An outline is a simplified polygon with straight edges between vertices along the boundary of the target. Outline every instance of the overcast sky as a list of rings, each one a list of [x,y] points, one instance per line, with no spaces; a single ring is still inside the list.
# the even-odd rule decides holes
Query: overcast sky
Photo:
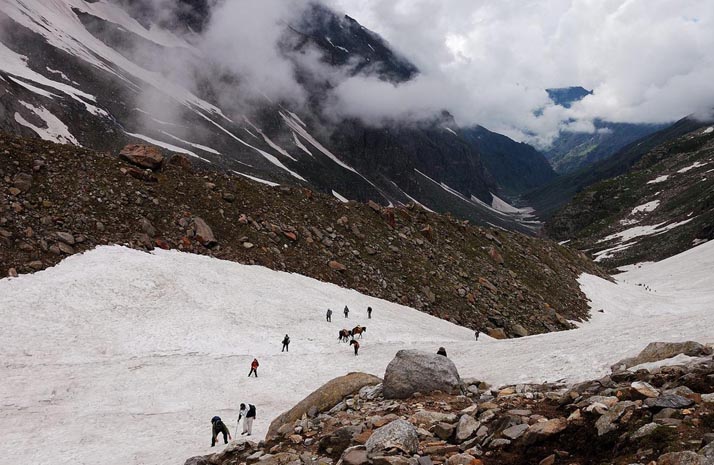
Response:
[[[452,112],[461,124],[479,124],[522,140],[546,142],[562,128],[589,130],[594,117],[621,122],[668,122],[694,112],[702,112],[714,107],[714,0],[327,0],[331,4],[381,35],[419,67],[423,73],[416,81],[397,87],[372,79],[354,78],[344,82],[336,91],[343,107],[353,115],[372,120],[427,113],[444,107]],[[569,110],[549,104],[544,88],[577,85],[594,90],[594,94]],[[534,111],[544,107],[541,117],[534,116]]]

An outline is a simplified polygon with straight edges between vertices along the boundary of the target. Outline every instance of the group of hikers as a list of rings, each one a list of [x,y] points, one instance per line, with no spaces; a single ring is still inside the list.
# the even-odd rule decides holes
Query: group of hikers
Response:
[[[363,333],[366,332],[366,327],[358,325],[352,330],[343,329],[338,332],[338,341],[345,342],[349,341],[350,346],[354,347],[354,353],[356,357],[359,351],[360,345],[355,337],[359,335],[361,339]],[[326,322],[332,322],[332,310],[328,308],[326,315]],[[347,305],[345,305],[343,312],[345,319],[349,318],[350,311]],[[367,315],[368,319],[371,319],[373,310],[371,306],[367,306]]]
[[[256,409],[254,405],[250,404],[241,403],[236,428],[236,435],[237,435],[240,422],[243,418],[243,429],[241,435],[245,435],[250,436],[252,433],[252,428],[253,422],[256,416]],[[211,419],[212,429],[212,436],[211,447],[214,447],[219,435],[223,435],[224,443],[226,444],[233,439],[228,428],[219,416],[215,416]]]

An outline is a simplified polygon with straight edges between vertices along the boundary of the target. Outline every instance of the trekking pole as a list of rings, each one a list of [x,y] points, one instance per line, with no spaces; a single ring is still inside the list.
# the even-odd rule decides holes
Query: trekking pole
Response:
[[[235,433],[234,437],[238,438],[237,437],[239,432],[239,426],[240,420],[241,419],[237,420],[237,424]]]

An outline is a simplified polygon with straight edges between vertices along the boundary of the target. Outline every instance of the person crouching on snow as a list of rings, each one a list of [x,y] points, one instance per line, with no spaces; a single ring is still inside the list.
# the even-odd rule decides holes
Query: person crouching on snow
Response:
[[[241,418],[243,418],[243,430],[241,435],[252,435],[252,425],[254,420],[256,416],[256,409],[254,405],[241,403],[240,408],[238,421],[240,422]]]
[[[229,439],[233,440],[227,427],[223,422],[219,416],[215,416],[211,419],[212,427],[212,442],[211,447],[214,447],[219,435],[221,434],[223,435],[224,443],[227,444]]]

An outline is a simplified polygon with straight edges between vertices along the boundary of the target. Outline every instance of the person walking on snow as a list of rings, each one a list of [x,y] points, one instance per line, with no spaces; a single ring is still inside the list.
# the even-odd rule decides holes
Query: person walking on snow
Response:
[[[358,341],[354,339],[352,339],[349,344],[354,346],[354,350],[355,356],[357,356],[360,345]]]
[[[243,418],[243,430],[241,435],[246,435],[250,436],[252,433],[252,426],[253,422],[256,417],[256,409],[254,405],[250,404],[246,408],[246,404],[242,403],[241,402],[240,407],[238,422]]]
[[[370,305],[367,309],[368,317],[368,319],[371,319],[372,309],[372,308]]]
[[[248,376],[249,376],[250,378],[251,374],[255,374],[256,379],[257,377],[257,368],[259,367],[259,363],[255,357],[251,364],[251,368]]]
[[[327,322],[331,322],[332,310],[330,309],[328,309],[326,315],[326,320]]]
[[[223,434],[224,443],[227,444],[229,439],[232,440],[230,433],[226,425],[222,421],[220,417],[215,416],[211,419],[212,427],[212,440],[211,447],[214,447],[217,440],[219,434]]]
[[[345,318],[348,318],[349,310],[349,309],[346,305],[344,309],[344,314]]]
[[[481,332],[477,329],[476,331],[475,329],[475,336],[476,340],[478,340],[480,333]]]
[[[285,351],[289,352],[289,348],[288,348],[290,341],[288,334],[287,333],[282,341],[282,348],[281,352]]]

